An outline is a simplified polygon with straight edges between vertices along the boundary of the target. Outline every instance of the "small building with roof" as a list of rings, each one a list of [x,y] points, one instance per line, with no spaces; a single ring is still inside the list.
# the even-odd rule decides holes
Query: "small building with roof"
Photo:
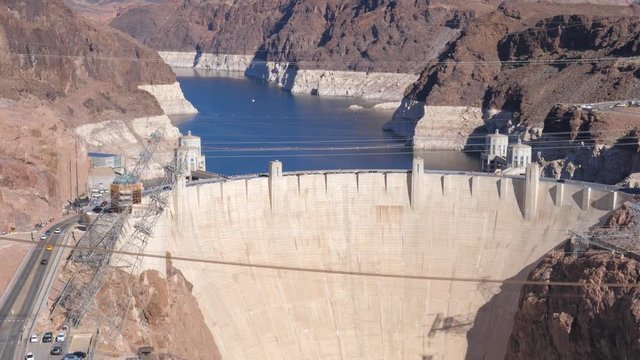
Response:
[[[94,152],[89,152],[88,155],[93,169],[102,168],[106,168],[119,169],[124,167],[124,164],[122,155],[111,154]]]

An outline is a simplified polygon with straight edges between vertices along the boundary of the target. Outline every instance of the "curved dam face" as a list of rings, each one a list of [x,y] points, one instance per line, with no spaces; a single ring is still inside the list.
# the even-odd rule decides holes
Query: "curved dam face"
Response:
[[[606,214],[624,201],[624,195],[579,184],[540,181],[533,170],[524,178],[514,178],[460,174],[425,173],[418,161],[411,172],[371,172],[283,174],[279,162],[272,166],[269,177],[255,177],[177,187],[171,205],[160,220],[151,249],[170,251],[173,255],[229,262],[220,264],[173,260],[189,281],[224,359],[496,359],[504,357],[518,298],[519,287],[475,281],[479,279],[525,279],[530,265],[569,236],[567,230],[578,230],[603,221]]]

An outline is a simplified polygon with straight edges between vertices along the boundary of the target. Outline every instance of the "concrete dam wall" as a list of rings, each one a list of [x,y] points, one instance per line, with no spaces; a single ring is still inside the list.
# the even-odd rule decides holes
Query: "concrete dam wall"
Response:
[[[424,172],[421,161],[416,161],[412,172],[282,173],[281,163],[273,163],[269,175],[177,187],[171,204],[158,224],[150,251],[170,251],[173,255],[222,261],[228,264],[173,261],[191,283],[206,321],[225,359],[503,359],[518,298],[519,286],[476,281],[480,279],[525,279],[531,266],[545,253],[568,238],[567,230],[579,229],[602,222],[609,211],[623,203],[626,195],[582,184],[541,181],[533,167],[524,178]]]

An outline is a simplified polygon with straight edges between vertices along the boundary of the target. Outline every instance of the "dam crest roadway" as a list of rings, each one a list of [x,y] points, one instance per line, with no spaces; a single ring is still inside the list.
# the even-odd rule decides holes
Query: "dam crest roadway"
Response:
[[[616,191],[617,187],[571,181],[561,182],[540,178],[537,165],[528,166],[525,177],[504,177],[475,173],[425,171],[421,160],[415,159],[411,171],[355,171],[283,173],[280,161],[270,163],[269,174],[178,183],[170,204],[158,222],[155,237],[148,245],[149,252],[201,257],[230,263],[269,264],[274,268],[203,263],[174,260],[175,265],[193,285],[193,292],[224,359],[491,359],[504,357],[519,297],[520,284],[482,282],[482,279],[526,280],[531,269],[544,254],[567,240],[569,230],[579,230],[604,223],[608,213],[632,197]],[[144,258],[144,268],[165,272],[164,259]],[[351,273],[402,274],[405,278],[348,275]],[[293,271],[276,267],[330,270],[338,273]],[[473,278],[479,282],[446,279]],[[442,277],[428,280],[419,276]]]

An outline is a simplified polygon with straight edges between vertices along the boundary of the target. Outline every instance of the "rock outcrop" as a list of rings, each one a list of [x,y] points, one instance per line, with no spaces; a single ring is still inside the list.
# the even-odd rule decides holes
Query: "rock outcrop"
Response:
[[[640,331],[640,294],[637,285],[640,280],[640,265],[636,260],[614,258],[609,252],[591,251],[578,258],[568,255],[561,251],[555,251],[546,256],[530,276],[530,280],[568,282],[583,282],[593,285],[586,287],[547,286],[525,286],[522,291],[519,309],[515,317],[514,327],[505,359],[530,359],[534,358],[547,359],[632,359],[640,356]],[[605,283],[629,284],[635,287],[622,287],[592,286]]]
[[[409,74],[343,71],[319,70],[300,70],[288,63],[268,62],[254,60],[244,73],[248,76],[276,83],[283,88],[295,94],[306,94],[326,96],[345,96],[390,101],[397,101],[401,99],[406,88],[417,79],[416,75]]]
[[[122,332],[114,341],[97,343],[97,354],[107,354],[116,353],[120,354],[135,353],[140,346],[154,346],[154,356],[159,359],[206,359],[217,360],[221,358],[212,334],[206,324],[198,302],[192,293],[192,284],[187,281],[180,270],[174,266],[169,258],[163,271],[147,270],[135,278],[120,270],[111,270],[105,283],[95,302],[97,310],[107,314],[113,311],[114,305],[130,309],[126,316]],[[96,329],[86,329],[91,332]]]
[[[220,71],[226,71],[245,72],[250,65],[253,59],[253,55],[238,55],[218,54],[190,52],[159,51],[159,54],[169,66],[179,68],[187,68],[204,69]]]
[[[61,0],[39,1],[25,1],[5,0],[0,2],[0,122],[2,126],[0,153],[0,166],[3,170],[0,185],[0,214],[4,220],[0,224],[3,230],[13,227],[30,230],[34,224],[58,215],[64,203],[85,193],[88,165],[86,143],[76,137],[74,129],[84,124],[115,119],[126,122],[136,118],[165,114],[158,100],[165,104],[168,98],[177,102],[177,89],[173,72],[154,51],[134,41],[126,35],[111,28],[76,15]],[[138,89],[140,85],[168,85],[172,96],[158,99],[148,92]]]
[[[528,279],[534,281],[560,283],[552,285],[525,285],[521,291],[521,296],[505,359],[529,359],[533,358],[554,359],[633,359],[640,356],[640,264],[636,259],[616,257],[608,251],[589,249],[585,252],[579,248],[569,249],[568,245],[548,253],[530,274]],[[634,242],[624,242],[623,235],[637,236],[635,212],[629,205],[626,205],[610,214],[605,227],[592,229],[591,234],[611,235],[610,241],[628,249]],[[584,284],[584,286],[567,286],[566,284]]]
[[[552,108],[544,123],[543,136],[530,142],[540,149],[540,161],[546,176],[551,177],[593,181],[611,184],[618,183],[632,173],[640,171],[640,147],[638,143],[637,135],[640,130],[638,122],[640,114],[635,114],[633,110],[613,108],[605,107],[599,110],[585,109],[575,106],[559,104]]]
[[[635,8],[598,6],[541,4],[535,5],[512,1],[501,5],[499,9],[489,14],[471,19],[458,38],[441,53],[438,62],[433,62],[426,67],[406,97],[414,102],[419,101],[432,106],[465,106],[482,108],[490,131],[495,128],[493,119],[488,113],[510,114],[508,121],[498,121],[504,130],[517,125],[527,128],[541,128],[554,103],[586,103],[639,96],[637,85],[640,81],[634,74],[635,68],[623,58],[635,56],[633,36],[638,25]],[[447,125],[467,134],[470,126],[463,116]],[[414,118],[417,127],[433,118]],[[413,142],[430,148],[429,138]],[[607,61],[592,61],[588,59],[614,57],[620,59]],[[431,138],[438,143],[440,134],[436,132]],[[605,12],[609,17],[597,17]],[[569,16],[555,14],[578,14]]]
[[[186,100],[178,82],[172,84],[150,85],[139,85],[138,88],[148,92],[153,95],[166,115],[170,115],[193,114],[198,112],[196,108],[187,100]]]
[[[271,0],[262,2],[252,1],[232,4],[216,1],[194,1],[177,6],[173,3],[149,5],[127,11],[114,19],[110,24],[161,51],[168,64],[174,66],[246,71],[247,75],[279,83],[284,89],[297,93],[338,96],[351,96],[399,101],[406,88],[417,79],[416,74],[427,61],[436,57],[448,41],[452,40],[467,21],[476,14],[489,11],[496,4],[434,1],[426,2],[307,0],[301,1]]]

